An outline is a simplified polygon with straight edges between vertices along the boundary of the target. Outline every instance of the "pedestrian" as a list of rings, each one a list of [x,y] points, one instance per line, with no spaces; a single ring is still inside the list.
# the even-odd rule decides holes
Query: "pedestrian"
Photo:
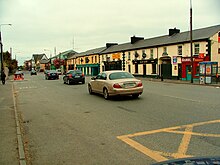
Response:
[[[3,86],[5,84],[5,80],[6,76],[4,72],[4,69],[1,74],[1,78]]]

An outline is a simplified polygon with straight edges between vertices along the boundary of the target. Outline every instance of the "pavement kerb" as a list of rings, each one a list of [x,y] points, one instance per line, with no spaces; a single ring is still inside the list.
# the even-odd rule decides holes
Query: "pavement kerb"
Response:
[[[172,80],[164,79],[162,82],[161,79],[150,78],[146,78],[138,77],[136,78],[139,79],[143,81],[149,81],[161,83],[168,83],[179,84],[194,85],[204,86],[215,87],[220,87],[220,83],[216,84],[201,84],[197,81],[193,83],[192,83],[188,81],[178,80]]]
[[[22,137],[21,132],[20,122],[19,122],[17,109],[16,98],[17,95],[16,94],[15,88],[13,82],[12,84],[12,91],[13,99],[14,109],[15,115],[16,129],[18,146],[19,158],[20,165],[26,165],[25,153],[24,148]]]

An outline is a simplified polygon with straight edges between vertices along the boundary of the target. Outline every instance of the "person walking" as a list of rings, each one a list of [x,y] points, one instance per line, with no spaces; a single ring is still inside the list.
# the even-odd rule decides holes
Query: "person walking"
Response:
[[[6,76],[4,72],[4,69],[1,74],[1,78],[3,86],[5,84],[5,80]]]

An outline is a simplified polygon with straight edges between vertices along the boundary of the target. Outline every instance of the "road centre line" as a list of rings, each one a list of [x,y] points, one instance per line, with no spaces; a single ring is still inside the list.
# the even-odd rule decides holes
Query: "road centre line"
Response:
[[[184,98],[175,96],[167,95],[163,95],[161,96],[168,97],[178,99],[184,100],[187,101],[196,102],[200,103],[201,101],[200,100],[196,100]]]

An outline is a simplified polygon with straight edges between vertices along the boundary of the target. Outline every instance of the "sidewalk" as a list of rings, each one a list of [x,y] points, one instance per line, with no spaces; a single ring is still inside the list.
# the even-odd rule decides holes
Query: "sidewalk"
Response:
[[[137,77],[137,79],[139,79],[143,81],[150,81],[157,82],[168,83],[183,84],[190,85],[194,85],[207,86],[220,87],[220,82],[216,83],[208,84],[200,84],[200,83],[197,79],[197,81],[194,80],[192,84],[191,81],[177,80],[165,79],[164,78],[162,82],[161,79],[151,78],[141,77]]]
[[[16,130],[15,115],[13,99],[12,90],[12,82],[9,80],[7,80],[5,85],[2,85],[1,81],[0,83],[0,164],[3,165],[17,165],[19,164],[18,155]]]

